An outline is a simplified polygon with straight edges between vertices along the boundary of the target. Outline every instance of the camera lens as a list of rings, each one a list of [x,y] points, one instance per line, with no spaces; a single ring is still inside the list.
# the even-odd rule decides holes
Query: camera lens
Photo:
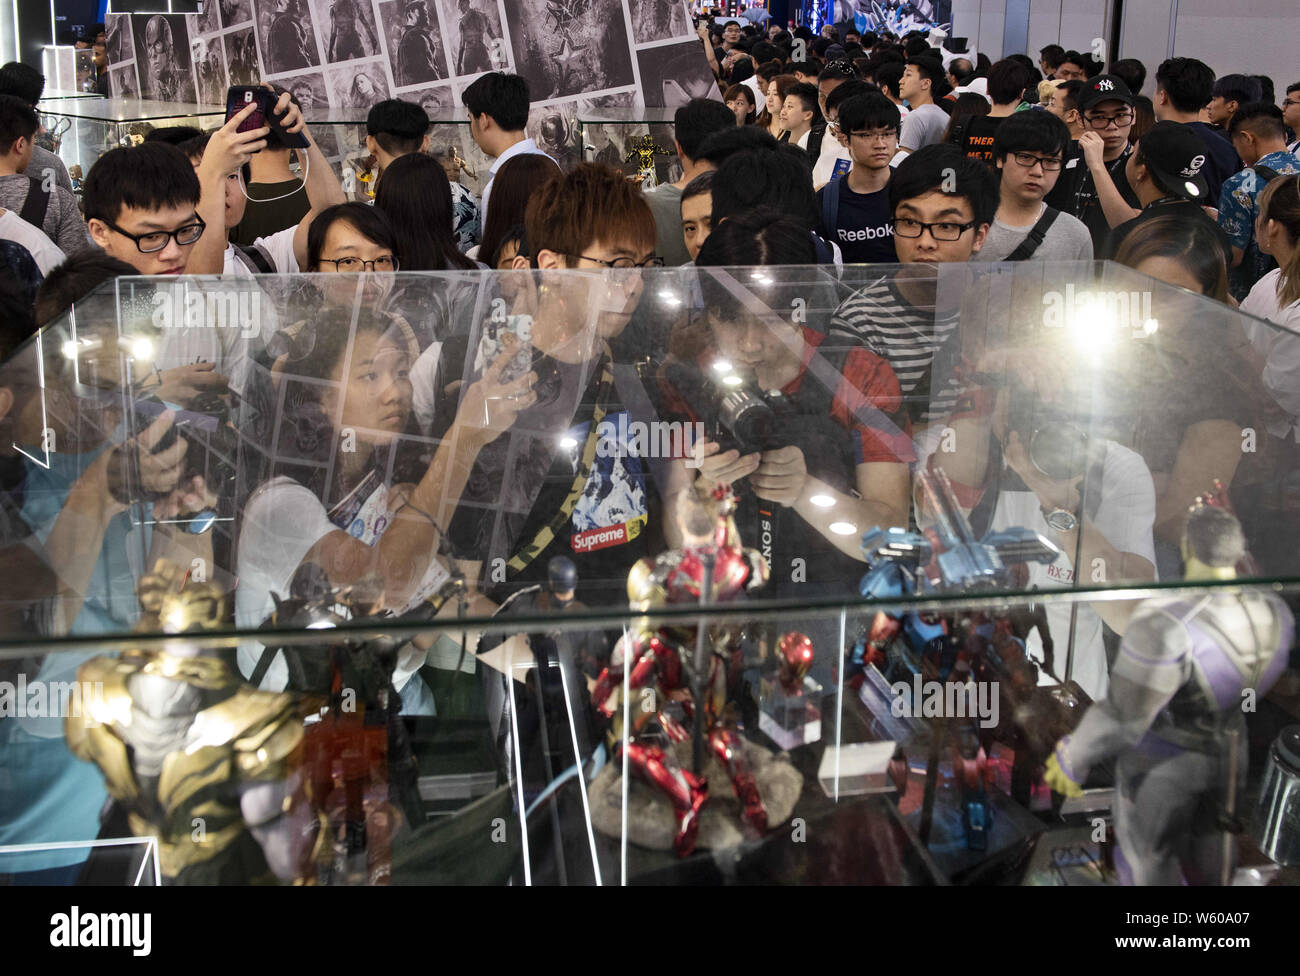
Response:
[[[1088,439],[1087,434],[1075,424],[1057,421],[1044,424],[1034,431],[1029,443],[1028,453],[1031,461],[1037,469],[1047,477],[1057,480],[1070,480],[1083,474],[1087,463]]]
[[[746,390],[742,389],[731,392],[723,398],[719,412],[720,424],[740,443],[742,452],[758,449],[770,440],[773,428],[774,416],[772,409],[763,399]]]

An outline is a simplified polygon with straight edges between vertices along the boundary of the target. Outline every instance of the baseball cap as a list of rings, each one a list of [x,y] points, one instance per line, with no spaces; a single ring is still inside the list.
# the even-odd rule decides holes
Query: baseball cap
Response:
[[[1162,121],[1157,123],[1139,140],[1138,149],[1145,164],[1169,192],[1188,200],[1201,201],[1208,196],[1208,183],[1203,173],[1207,157],[1206,147],[1198,135],[1184,124],[1170,121]]]
[[[1082,112],[1103,101],[1117,100],[1127,105],[1133,105],[1133,97],[1125,82],[1115,75],[1103,74],[1084,82],[1076,100],[1077,109]]]

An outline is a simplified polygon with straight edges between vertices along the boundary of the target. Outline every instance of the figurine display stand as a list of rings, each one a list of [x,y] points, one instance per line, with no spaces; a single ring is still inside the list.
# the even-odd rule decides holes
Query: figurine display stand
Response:
[[[821,702],[823,694],[823,687],[809,676],[805,676],[801,686],[791,693],[780,681],[773,678],[763,678],[760,687],[760,730],[785,750],[818,742],[821,737]]]
[[[672,851],[678,831],[678,822],[673,805],[663,792],[634,775],[629,780],[627,830],[629,842],[649,849]],[[803,787],[803,776],[786,757],[743,739],[745,755],[767,808],[770,823],[779,824],[790,818]],[[720,850],[738,846],[746,836],[740,803],[730,791],[716,790],[700,812],[697,848]],[[623,764],[616,760],[605,765],[590,786],[592,824],[595,829],[606,836],[618,838],[623,832]],[[703,772],[710,783],[725,784],[729,773],[711,752],[706,755]],[[691,742],[673,743],[672,751],[679,765],[688,769],[691,762]]]

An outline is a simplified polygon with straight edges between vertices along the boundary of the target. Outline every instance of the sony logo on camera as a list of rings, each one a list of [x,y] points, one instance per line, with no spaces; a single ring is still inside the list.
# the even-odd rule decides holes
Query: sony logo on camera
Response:
[[[201,328],[234,329],[239,331],[242,338],[249,339],[260,332],[260,292],[255,289],[231,288],[217,288],[203,289],[184,284],[174,284],[154,291],[152,321],[158,329]]]

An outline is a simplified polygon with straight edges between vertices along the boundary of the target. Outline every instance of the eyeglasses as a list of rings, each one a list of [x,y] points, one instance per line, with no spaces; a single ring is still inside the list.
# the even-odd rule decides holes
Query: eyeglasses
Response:
[[[1092,129],[1103,130],[1113,125],[1117,128],[1121,128],[1131,123],[1134,119],[1134,115],[1131,111],[1121,113],[1114,116],[1106,116],[1102,115],[1094,116],[1089,115],[1084,117]]]
[[[383,255],[375,259],[368,261],[353,257],[346,257],[342,259],[319,259],[320,263],[331,263],[335,265],[337,271],[346,273],[367,270],[383,272],[396,271],[399,265],[398,259],[391,255]]]
[[[897,138],[899,129],[893,128],[872,132],[858,131],[850,133],[851,138],[858,138],[869,141],[889,142]]]
[[[609,261],[578,254],[570,256],[590,261],[608,268],[622,270],[629,270],[637,268],[659,268],[664,266],[665,262],[664,258],[657,255],[653,255],[641,262],[637,262],[628,257],[622,257]]]
[[[1300,99],[1287,98],[1281,103],[1285,106],[1300,106]]]
[[[100,218],[109,229],[130,239],[135,243],[139,252],[147,254],[164,250],[173,238],[180,247],[186,247],[195,244],[203,234],[206,224],[201,218],[196,217],[196,221],[171,231],[155,231],[142,234],[134,234],[124,230],[110,221]]]
[[[1045,172],[1059,171],[1062,167],[1062,159],[1058,157],[1041,157],[1031,153],[1017,152],[1012,154],[1017,164],[1027,169],[1032,169],[1034,165],[1040,164]]]
[[[934,240],[944,242],[951,242],[959,240],[964,233],[975,226],[975,221],[963,223],[943,222],[930,223],[922,222],[907,218],[895,218],[894,229],[895,236],[911,239],[920,238],[925,230],[929,230]]]

